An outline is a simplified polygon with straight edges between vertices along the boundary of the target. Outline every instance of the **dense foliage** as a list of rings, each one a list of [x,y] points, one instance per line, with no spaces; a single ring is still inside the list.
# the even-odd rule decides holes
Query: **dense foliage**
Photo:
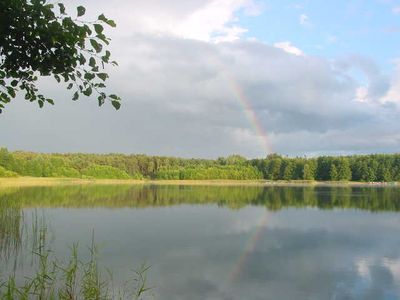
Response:
[[[298,157],[294,158],[286,157],[274,154],[262,159],[247,160],[241,156],[235,155],[214,160],[208,159],[188,159],[172,157],[137,155],[107,154],[47,154],[27,152],[10,152],[5,148],[0,148],[0,166],[9,172],[8,176],[14,175],[41,177],[101,178],[120,179],[140,179],[144,178],[178,180],[189,179],[196,180],[217,179],[250,180],[264,179],[269,180],[301,180],[385,182],[400,181],[400,154],[384,154],[341,156],[337,157],[329,156],[323,156],[315,158]],[[6,176],[4,171],[0,171],[0,176]]]
[[[25,100],[36,101],[41,108],[45,103],[54,104],[53,99],[48,98],[40,93],[37,83],[40,76],[52,76],[58,83],[63,82],[67,88],[73,91],[72,99],[77,100],[81,94],[89,97],[93,93],[97,94],[99,106],[109,99],[117,110],[120,106],[120,98],[113,94],[105,94],[105,82],[109,75],[103,71],[105,64],[117,65],[110,58],[111,53],[107,49],[110,40],[104,33],[103,25],[115,27],[115,22],[108,19],[102,14],[96,20],[86,21],[81,19],[86,9],[82,6],[78,6],[74,15],[68,15],[65,7],[61,2],[51,3],[45,0],[1,0],[0,5],[0,113],[6,103],[10,102],[22,90],[25,94]]]
[[[196,180],[219,179],[242,180],[251,180],[262,179],[262,173],[255,168],[251,166],[236,165],[232,165],[224,166],[217,165],[215,166],[193,166],[177,168],[161,168],[156,174],[156,179],[179,180]]]
[[[0,177],[16,177],[19,175],[16,173],[5,169],[4,167],[0,166]]]
[[[89,177],[100,179],[130,179],[131,177],[124,171],[111,166],[96,165],[92,165],[82,171],[82,175]]]

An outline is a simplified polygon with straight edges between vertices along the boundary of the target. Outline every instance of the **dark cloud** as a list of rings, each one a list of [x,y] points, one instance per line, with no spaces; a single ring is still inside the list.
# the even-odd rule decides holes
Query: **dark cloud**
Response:
[[[47,151],[121,152],[210,157],[239,153],[250,157],[266,155],[262,145],[262,139],[254,129],[254,120],[247,119],[242,96],[254,110],[259,122],[268,134],[274,151],[295,155],[315,153],[395,151],[400,145],[399,126],[397,121],[399,114],[397,106],[391,102],[382,103],[380,99],[385,95],[389,86],[388,80],[371,60],[355,55],[344,57],[334,61],[306,55],[297,56],[267,44],[254,41],[241,41],[215,44],[167,34],[160,34],[123,27],[113,41],[112,52],[121,67],[110,70],[109,89],[123,97],[123,107],[117,112],[108,106],[100,109],[96,107],[95,99],[84,100],[74,103],[68,100],[71,95],[63,88],[50,81],[43,81],[44,90],[56,98],[56,106],[39,110],[36,106],[18,99],[9,105],[0,119],[0,140],[2,145],[15,149]],[[364,102],[357,101],[356,93],[361,84],[352,74],[353,68],[358,70],[367,77],[368,101]],[[204,7],[208,2],[194,1],[178,9],[177,14],[181,17],[193,9]],[[157,1],[152,1],[143,8],[139,5],[137,12],[151,10]],[[175,14],[165,11],[167,15],[176,18]]]

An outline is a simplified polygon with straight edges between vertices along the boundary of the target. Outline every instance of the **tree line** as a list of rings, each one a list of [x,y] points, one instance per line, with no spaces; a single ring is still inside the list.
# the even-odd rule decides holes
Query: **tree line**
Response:
[[[0,148],[0,177],[30,176],[37,177],[59,177],[113,179],[145,179],[182,180],[186,179],[199,180],[213,179],[254,180],[262,179],[271,180],[298,180],[387,182],[400,181],[400,154],[382,154],[339,156],[323,156],[310,158],[304,157],[290,157],[272,154],[262,159],[253,159],[249,160],[239,155],[233,155],[216,159],[191,159],[161,156],[149,156],[141,154],[130,155],[118,154],[85,154],[81,153],[53,154],[18,151],[11,152],[4,148]]]

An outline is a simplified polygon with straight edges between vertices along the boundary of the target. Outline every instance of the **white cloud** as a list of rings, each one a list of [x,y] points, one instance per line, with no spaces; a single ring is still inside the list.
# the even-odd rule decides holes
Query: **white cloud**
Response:
[[[356,101],[362,102],[366,102],[368,99],[368,88],[364,86],[361,86],[356,89],[356,93],[355,97]]]
[[[392,104],[400,108],[400,60],[399,60],[395,62],[396,66],[395,71],[393,75],[393,77],[391,81],[390,87],[385,96],[381,98],[381,102],[388,104]]]
[[[328,35],[327,40],[328,43],[330,44],[334,44],[338,42],[338,40],[337,36],[333,35]]]
[[[111,1],[100,0],[96,3],[96,7],[90,7],[91,3],[87,3],[88,11],[99,10],[99,7],[111,17],[118,20],[118,31],[120,35],[128,36],[134,33],[139,33],[165,35],[171,35],[179,37],[204,41],[232,41],[237,39],[247,30],[237,25],[237,13],[242,11],[245,15],[254,16],[262,12],[263,7],[253,0],[198,0],[182,1],[178,0],[164,1],[153,0],[145,1],[134,0],[128,1],[120,1],[117,6]],[[74,2],[69,5],[73,6]]]
[[[217,40],[218,41],[232,41],[238,39],[240,35],[247,31],[243,28],[230,24],[234,19],[234,13],[238,10],[245,7],[249,2],[245,0],[215,0],[208,3],[207,5],[200,9],[195,11],[180,22],[173,32],[181,36],[195,39],[205,41]]]
[[[311,24],[310,21],[309,17],[305,14],[301,14],[299,18],[299,23],[304,26],[309,26]]]
[[[392,8],[392,12],[395,14],[400,14],[400,6],[397,6]]]
[[[275,47],[283,50],[288,53],[290,53],[298,56],[303,55],[304,55],[303,51],[296,47],[291,44],[291,42],[287,41],[283,41],[285,42],[278,42],[274,44]]]
[[[359,276],[366,280],[371,280],[370,268],[371,264],[372,264],[371,259],[364,258],[360,258],[360,259],[355,261],[356,268]]]

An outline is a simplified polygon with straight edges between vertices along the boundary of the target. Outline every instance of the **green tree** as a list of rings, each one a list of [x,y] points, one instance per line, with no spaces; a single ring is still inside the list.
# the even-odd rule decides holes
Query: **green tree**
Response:
[[[124,171],[107,165],[92,165],[82,171],[83,175],[99,179],[128,179],[132,178]]]
[[[273,180],[277,180],[281,179],[281,172],[282,158],[279,156],[274,156],[271,158],[266,158],[269,160],[268,164],[267,179]]]
[[[241,165],[245,164],[247,160],[246,159],[245,157],[236,154],[228,156],[225,160],[225,163],[229,165]]]
[[[293,161],[290,160],[286,162],[285,165],[283,173],[283,179],[285,180],[289,180],[293,179],[293,177],[295,169],[295,165]]]
[[[337,163],[337,180],[343,181],[347,181],[351,180],[352,175],[349,161],[347,157],[342,157],[341,159],[340,157]]]
[[[330,168],[330,173],[329,171],[330,176],[330,180],[333,181],[339,180],[338,179],[338,172],[336,166],[337,165],[332,164]]]
[[[313,165],[309,163],[305,163],[307,164],[304,164],[303,169],[302,179],[305,180],[314,180],[315,178],[315,168],[313,168]]]
[[[0,166],[0,177],[16,177],[19,175],[16,173],[5,169],[4,167]]]
[[[81,94],[88,97],[96,92],[99,106],[103,105],[108,99],[117,110],[120,106],[120,98],[114,94],[108,94],[104,93],[105,84],[108,74],[103,71],[105,64],[118,65],[110,59],[110,52],[106,48],[110,40],[104,33],[103,25],[116,26],[114,21],[107,19],[102,13],[96,20],[89,22],[82,20],[85,10],[84,6],[77,6],[74,16],[67,15],[65,6],[60,2],[55,4],[42,0],[0,0],[0,113],[6,104],[16,97],[18,91],[25,92],[25,100],[36,101],[41,108],[45,103],[54,104],[54,100],[46,97],[40,92],[37,83],[40,76],[51,76],[59,83],[63,82],[67,88],[73,91],[72,100],[77,100]]]

